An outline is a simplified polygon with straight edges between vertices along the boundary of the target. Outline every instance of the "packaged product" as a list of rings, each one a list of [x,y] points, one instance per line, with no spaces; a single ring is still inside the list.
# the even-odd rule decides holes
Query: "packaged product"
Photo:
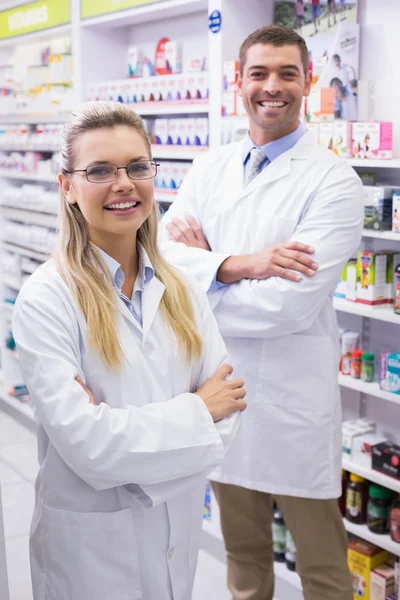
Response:
[[[319,144],[323,146],[328,149],[333,150],[333,122],[324,122],[319,124],[319,138],[318,140]]]
[[[372,452],[372,469],[394,478],[400,481],[400,446],[389,442],[384,442],[373,447]]]
[[[394,568],[391,566],[386,564],[374,569],[371,573],[371,589],[370,600],[386,600],[387,596],[391,595],[394,591],[395,577]]]
[[[333,124],[333,150],[336,155],[342,158],[345,158],[351,156],[352,128],[352,123],[347,121],[335,120]]]
[[[400,353],[381,353],[380,376],[380,386],[382,390],[398,394],[400,394]]]
[[[387,298],[387,268],[388,260],[386,252],[359,251],[358,255],[357,272],[357,297],[356,301],[373,306],[387,303]]]
[[[364,228],[368,229],[372,229],[380,231],[391,229],[392,223],[393,188],[385,186],[368,186],[363,186],[364,196]]]
[[[385,159],[391,159],[393,155],[393,138],[392,123],[386,122],[358,122],[353,124],[352,131],[352,154],[354,158]]]
[[[307,121],[320,123],[326,121],[334,121],[334,115],[335,91],[333,88],[315,88],[314,86],[311,90],[307,100]]]
[[[371,600],[371,572],[378,567],[386,562],[388,558],[388,553],[363,540],[354,540],[349,543],[348,550],[348,562],[350,571],[352,574],[354,598],[356,600],[363,598],[363,600]]]
[[[311,122],[307,123],[306,122],[306,127],[307,131],[309,131],[312,136],[315,143],[319,143],[319,123]]]
[[[400,191],[396,192],[394,192],[393,197],[393,203],[392,207],[393,211],[392,216],[392,231],[400,234]]]

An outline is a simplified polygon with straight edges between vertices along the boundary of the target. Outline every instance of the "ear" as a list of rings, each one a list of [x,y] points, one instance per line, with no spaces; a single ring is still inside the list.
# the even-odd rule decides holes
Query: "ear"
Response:
[[[237,75],[237,84],[239,95],[242,96],[242,92],[243,80],[241,73],[239,72]]]
[[[312,80],[313,76],[312,77],[312,72],[310,69],[307,74],[305,78],[305,84],[303,96],[307,97],[309,96],[312,84]]]
[[[62,192],[67,202],[71,204],[76,204],[76,200],[74,196],[72,186],[69,178],[65,176],[61,171],[58,175],[58,179],[60,186]]]

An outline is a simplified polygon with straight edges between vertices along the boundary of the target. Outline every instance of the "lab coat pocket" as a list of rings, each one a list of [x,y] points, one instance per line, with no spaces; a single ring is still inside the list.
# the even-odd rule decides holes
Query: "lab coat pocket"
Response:
[[[337,355],[334,342],[329,336],[294,335],[264,341],[261,356],[255,403],[275,405],[285,410],[324,414],[330,413],[333,408],[333,400],[336,396],[334,392],[337,386]]]
[[[91,599],[112,600],[139,600],[141,596],[139,567],[132,509],[127,509],[112,513],[80,513],[54,509],[43,505],[44,531],[44,547],[46,574],[46,600],[87,600]]]

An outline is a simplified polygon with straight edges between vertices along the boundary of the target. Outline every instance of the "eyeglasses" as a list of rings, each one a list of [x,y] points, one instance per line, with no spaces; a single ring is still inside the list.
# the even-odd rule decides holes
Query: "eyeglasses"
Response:
[[[125,169],[129,178],[132,180],[144,180],[156,177],[159,164],[149,160],[138,161],[132,162],[125,166],[119,167],[110,163],[99,163],[89,166],[85,169],[80,170],[64,171],[70,174],[78,172],[85,172],[87,181],[94,183],[106,183],[116,181],[119,169]]]

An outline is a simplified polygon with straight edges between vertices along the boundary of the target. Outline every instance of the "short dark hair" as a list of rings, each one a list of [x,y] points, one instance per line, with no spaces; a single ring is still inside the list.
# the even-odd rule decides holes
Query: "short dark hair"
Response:
[[[296,45],[299,49],[305,75],[307,75],[309,68],[309,51],[305,41],[299,34],[287,27],[275,25],[264,26],[252,33],[243,43],[240,48],[239,56],[240,62],[240,73],[242,76],[247,57],[247,51],[253,46],[259,44],[268,44],[277,47],[281,47],[287,45]]]

